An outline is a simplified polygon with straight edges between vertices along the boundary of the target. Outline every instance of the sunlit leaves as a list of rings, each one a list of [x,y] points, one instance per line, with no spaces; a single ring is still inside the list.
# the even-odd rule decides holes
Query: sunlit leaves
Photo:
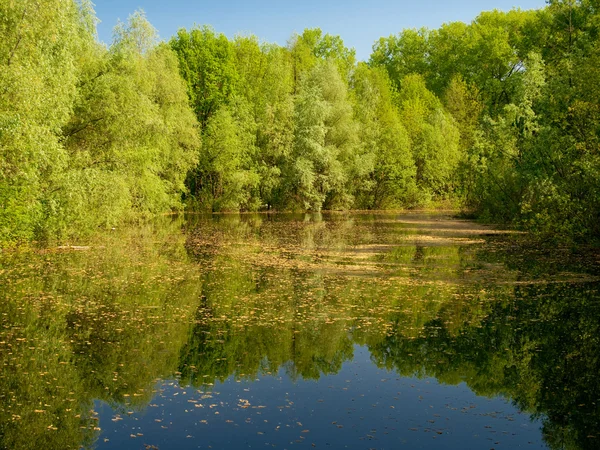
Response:
[[[412,206],[416,199],[415,168],[409,137],[405,127],[402,123],[395,104],[396,97],[387,73],[380,68],[370,68],[364,64],[359,64],[353,76],[353,92],[356,97],[355,116],[360,125],[360,141],[361,145],[357,158],[361,160],[360,169],[355,175],[356,180],[365,180],[361,184],[356,183],[357,206],[364,208],[385,209],[383,208]]]
[[[5,0],[0,3],[0,33],[3,37],[0,46],[0,142],[0,245],[21,239],[32,238],[36,228],[43,226],[43,191],[49,188],[53,174],[62,170],[66,164],[64,152],[59,142],[59,130],[68,119],[75,94],[75,84],[77,75],[76,56],[80,41],[87,38],[79,32],[79,12],[74,2],[67,0],[30,1],[16,2]]]
[[[459,132],[452,117],[443,108],[438,98],[426,88],[423,78],[418,75],[410,75],[402,80],[402,86],[398,98],[401,120],[409,135],[411,142],[412,153],[416,168],[416,183],[425,197],[441,196],[452,191],[455,174],[461,156],[459,146]]]

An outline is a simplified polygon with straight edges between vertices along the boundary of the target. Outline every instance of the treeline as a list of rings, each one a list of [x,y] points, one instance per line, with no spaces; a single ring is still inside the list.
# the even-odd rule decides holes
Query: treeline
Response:
[[[370,62],[372,66],[385,68],[395,87],[402,93],[412,82],[415,73],[451,114],[459,131],[458,195],[464,206],[488,219],[512,222],[526,229],[547,234],[561,235],[584,239],[600,236],[600,150],[598,137],[600,132],[599,58],[600,2],[596,0],[550,0],[547,7],[538,11],[484,12],[469,25],[457,22],[446,24],[436,30],[406,30],[399,35],[380,40],[375,46]]]
[[[356,62],[354,50],[346,48],[340,37],[322,33],[320,29],[307,29],[300,35],[294,35],[286,47],[262,44],[254,36],[239,36],[231,40],[207,27],[178,31],[169,43],[177,54],[192,106],[199,120],[203,145],[198,164],[188,177],[189,197],[192,204],[211,211],[272,209],[280,210],[371,209],[411,207],[428,204],[432,200],[451,198],[456,186],[455,172],[460,160],[458,129],[453,118],[427,89],[423,80],[417,76],[407,81],[407,89],[398,91],[384,68]]]
[[[59,0],[0,0],[0,170],[0,246],[15,242],[52,237],[68,237],[102,227],[112,227],[125,220],[149,216],[182,207],[181,197],[187,172],[197,164],[200,143],[197,122],[189,107],[185,84],[180,78],[177,59],[168,45],[156,42],[156,33],[140,13],[133,15],[127,24],[117,24],[110,49],[99,43],[96,37],[96,18],[89,1]]]
[[[488,220],[509,222],[537,232],[588,239],[600,235],[600,91],[599,0],[552,1],[541,11],[482,12],[472,23],[448,23],[436,30],[407,30],[376,42],[369,62],[357,62],[354,51],[346,47],[341,39],[312,28],[293,36],[286,46],[262,43],[252,35],[230,39],[206,26],[180,31],[166,43],[158,43],[155,31],[140,12],[133,15],[127,24],[119,24],[109,49],[96,41],[95,16],[87,0],[28,0],[18,3],[0,0],[3,17],[0,47],[0,143],[0,237],[5,242],[48,236],[63,236],[183,207],[207,211],[228,211],[410,208],[443,205],[458,206]]]

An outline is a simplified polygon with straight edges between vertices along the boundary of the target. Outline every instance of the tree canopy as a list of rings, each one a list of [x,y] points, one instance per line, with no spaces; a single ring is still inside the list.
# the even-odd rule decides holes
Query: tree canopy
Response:
[[[115,27],[113,43],[108,47],[97,42],[95,13],[89,0],[0,0],[0,92],[0,246],[35,239],[66,239],[102,228],[184,208],[206,211],[364,209],[451,206],[486,219],[505,222],[548,235],[585,239],[600,235],[600,152],[598,2],[594,0],[552,0],[541,10],[484,11],[470,23],[450,22],[437,29],[409,29],[375,42],[369,62],[357,62],[354,50],[347,47],[341,38],[313,27],[291,37],[286,46],[264,43],[254,36],[228,37],[205,25],[180,30],[167,42],[160,42],[154,29],[140,10]]]

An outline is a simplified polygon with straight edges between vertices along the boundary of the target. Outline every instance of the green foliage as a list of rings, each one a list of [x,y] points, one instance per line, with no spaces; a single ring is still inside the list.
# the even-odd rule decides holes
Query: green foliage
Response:
[[[427,55],[429,51],[429,30],[423,28],[418,30],[414,29],[407,29],[396,36],[392,35],[387,38],[380,38],[373,48],[373,52],[370,58],[370,65],[382,67],[386,69],[393,84],[399,89],[403,78],[408,75],[417,73],[424,76],[428,71],[428,66]]]
[[[182,76],[187,83],[190,102],[203,129],[207,126],[209,120],[218,110],[221,105],[226,102],[235,91],[237,73],[235,69],[234,49],[232,45],[223,34],[216,34],[212,28],[206,26],[193,28],[190,32],[182,28],[170,41],[170,45],[177,54],[180,62],[180,68]]]
[[[253,210],[259,205],[253,204],[252,192],[258,185],[259,181],[258,177],[251,168],[251,156],[253,133],[244,127],[250,120],[246,113],[244,102],[239,102],[231,107],[224,106],[210,119],[204,133],[204,143],[197,168],[190,176],[194,178],[192,182],[201,205],[213,211],[248,209]]]
[[[250,117],[246,117],[246,129],[255,136],[251,143],[254,147],[250,164],[253,170],[258,176],[258,185],[252,188],[253,206],[268,208],[280,203],[281,185],[281,172],[284,160],[290,154],[293,140],[294,127],[293,118],[293,98],[291,94],[293,89],[292,62],[287,49],[274,45],[261,45],[254,36],[236,38],[234,42],[237,68],[240,82],[239,91],[243,94]]]
[[[358,168],[359,161],[355,159],[358,140],[357,129],[352,113],[352,107],[347,95],[347,88],[332,60],[315,65],[302,81],[299,88],[299,95],[295,98],[294,112],[295,132],[293,150],[286,163],[285,170],[286,194],[292,207],[319,211],[323,208],[347,208],[353,201],[349,175]]]
[[[115,30],[115,40],[109,51],[95,41],[95,18],[89,2],[78,4],[66,0],[53,2],[0,3],[5,17],[13,19],[3,22],[3,34],[11,38],[4,41],[0,83],[6,94],[0,101],[1,145],[0,202],[2,206],[0,216],[1,244],[34,238],[66,238],[87,233],[99,227],[113,227],[124,220],[156,214],[180,208],[185,176],[195,160],[198,143],[196,120],[190,110],[184,84],[180,78],[177,60],[168,47],[156,44],[155,31],[141,13],[133,14],[127,25],[119,24]]]
[[[408,75],[401,81],[402,87],[398,97],[400,118],[408,133],[411,143],[413,157],[416,168],[416,183],[425,202],[436,197],[443,197],[452,192],[454,187],[455,173],[461,157],[459,145],[459,133],[452,116],[445,111],[439,99],[430,91],[426,87],[423,78],[419,75]]]
[[[480,170],[479,163],[479,155],[481,144],[483,139],[480,124],[483,105],[479,100],[479,92],[475,85],[466,83],[460,75],[452,79],[444,95],[444,104],[446,109],[453,117],[458,128],[460,136],[459,145],[461,156],[457,172],[458,177],[456,190],[464,206],[469,207],[476,205],[478,201],[475,197],[476,186]]]
[[[58,228],[75,225],[77,229],[89,229],[85,225],[115,226],[123,218],[145,217],[180,208],[181,193],[185,190],[184,182],[187,172],[195,161],[198,141],[195,119],[189,108],[184,84],[179,78],[176,57],[167,45],[154,45],[155,32],[140,12],[130,18],[128,25],[117,25],[114,43],[108,51],[97,46],[81,81],[78,97],[74,105],[75,113],[63,130],[65,147],[71,156],[71,165],[58,180],[56,193],[51,197],[52,211],[46,222]],[[86,199],[96,208],[87,211]]]
[[[597,2],[590,0],[551,1],[545,9],[483,12],[470,23],[452,22],[435,29],[409,29],[377,41],[368,64],[356,62],[355,51],[346,47],[342,39],[314,27],[293,35],[285,47],[260,42],[255,36],[238,36],[231,40],[207,26],[180,30],[167,44],[159,43],[156,32],[140,11],[116,26],[111,47],[97,43],[94,12],[89,1],[55,0],[13,2],[1,0],[0,65],[0,245],[45,238],[64,239],[181,208],[221,211],[272,209],[293,210],[400,208],[438,205],[460,205],[483,218],[505,221],[536,232],[584,239],[600,235],[600,192],[596,182],[600,168],[600,89],[599,15]]]
[[[529,52],[537,49],[540,43],[535,41],[539,34],[537,23],[537,12],[514,10],[507,12],[494,11],[482,12],[470,25],[459,22],[446,23],[436,30],[420,29],[421,30],[408,29],[395,36],[380,39],[375,46],[370,61],[371,65],[384,67],[395,85],[400,88],[403,77],[416,73],[424,77],[428,88],[441,98],[455,76],[460,75],[467,83],[476,85],[490,114],[496,114],[505,105],[512,102],[515,92],[518,88],[523,61]]]
[[[52,176],[66,166],[66,155],[60,143],[60,129],[69,119],[72,103],[76,93],[75,84],[77,79],[76,56],[80,41],[86,37],[81,35],[79,10],[71,0],[19,1],[1,0],[0,5],[0,98],[0,245],[20,240],[33,238],[35,230],[43,225],[44,206],[43,196],[50,188]]]
[[[550,1],[546,8],[536,11],[483,12],[470,24],[448,23],[436,30],[406,30],[396,36],[381,39],[375,48],[369,64],[384,68],[401,95],[411,72],[419,74],[428,90],[444,100],[444,106],[454,118],[460,134],[458,176],[454,192],[467,208],[488,219],[505,221],[548,236],[581,239],[599,236],[600,201],[596,179],[599,169],[598,147],[600,131],[598,33],[598,2],[585,0],[564,1]],[[412,138],[420,184],[439,193],[440,186],[448,183],[448,171],[432,171],[430,177],[418,159],[427,160],[430,150],[440,147],[444,126],[435,130],[422,126],[424,111],[432,111],[431,97],[422,93],[420,103],[413,100],[403,108],[404,122]],[[435,115],[428,114],[429,126],[436,122]],[[443,164],[436,167],[447,168],[453,166]]]
[[[359,157],[363,163],[362,168],[366,172],[359,174],[366,179],[357,189],[357,207],[364,209],[379,209],[403,207],[414,205],[419,201],[415,179],[416,169],[412,155],[410,139],[394,103],[397,96],[385,71],[377,68],[370,68],[365,64],[359,64],[353,76],[353,92],[356,97],[355,108],[355,116],[360,125],[361,148]]]
[[[348,78],[356,63],[355,50],[346,48],[341,37],[328,34],[323,35],[321,28],[314,28],[312,29],[305,29],[301,35],[295,34],[290,41],[289,48],[293,62],[293,75],[295,87],[295,92],[304,74],[309,72],[318,61],[323,61],[330,60],[334,62],[343,79],[347,82]]]

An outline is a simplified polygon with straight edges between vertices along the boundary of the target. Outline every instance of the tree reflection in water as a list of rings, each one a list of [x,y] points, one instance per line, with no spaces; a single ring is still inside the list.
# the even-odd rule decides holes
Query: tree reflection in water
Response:
[[[232,377],[249,380],[283,371],[296,382],[339,372],[344,362],[353,360],[355,345],[366,346],[374,364],[405,376],[434,377],[442,384],[465,384],[479,396],[510,398],[517,407],[542,420],[544,440],[550,448],[596,448],[600,439],[599,382],[600,301],[596,266],[570,252],[515,250],[512,238],[504,236],[487,237],[492,230],[438,216],[350,215],[232,215],[213,218],[167,219],[150,226],[103,237],[87,251],[49,250],[1,255],[0,264],[1,303],[0,371],[0,449],[93,447],[100,434],[94,400],[102,400],[123,413],[146,408],[152,400],[157,380],[171,379],[203,389]]]

